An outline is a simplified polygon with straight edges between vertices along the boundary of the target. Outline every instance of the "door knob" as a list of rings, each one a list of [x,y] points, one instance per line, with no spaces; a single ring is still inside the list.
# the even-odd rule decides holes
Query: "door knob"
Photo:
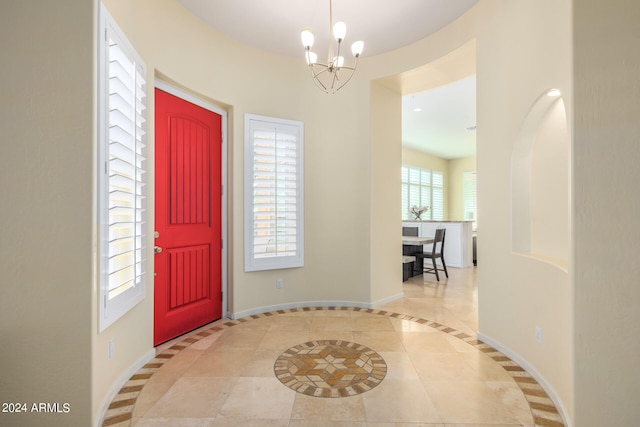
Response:
[[[159,246],[154,246],[154,253],[156,254],[160,254],[162,252],[162,248]]]

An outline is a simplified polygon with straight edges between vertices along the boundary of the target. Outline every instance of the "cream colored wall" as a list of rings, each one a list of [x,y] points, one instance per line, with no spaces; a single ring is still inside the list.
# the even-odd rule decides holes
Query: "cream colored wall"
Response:
[[[468,157],[449,160],[449,170],[448,179],[449,183],[448,190],[448,203],[449,213],[447,219],[452,220],[467,220],[464,217],[463,194],[464,172],[476,171],[476,156],[472,157]]]
[[[560,99],[552,105],[540,124],[531,154],[530,186],[531,226],[531,253],[546,258],[564,268],[568,265],[570,232],[569,221],[570,194],[569,169],[570,142],[568,132],[566,114],[563,101]]]
[[[402,164],[435,170],[441,171],[446,178],[448,175],[449,161],[445,159],[427,154],[423,152],[402,147]]]
[[[402,295],[402,278],[401,259],[402,253],[398,248],[402,246],[391,243],[402,235],[399,207],[401,203],[400,169],[401,159],[401,145],[397,142],[401,141],[401,95],[377,83],[373,83],[371,87],[371,122],[372,126],[371,137],[371,207],[370,211],[371,221],[370,233],[371,237],[371,302],[379,303]],[[384,122],[383,126],[377,125]]]
[[[89,1],[71,0],[31,2],[5,0],[0,7],[0,55],[2,66],[0,82],[0,126],[2,137],[0,144],[0,340],[0,403],[26,403],[27,413],[0,413],[0,424],[4,426],[91,426],[92,303],[95,295],[92,291],[93,166],[94,126],[93,72],[94,34],[94,3]],[[69,412],[57,414],[31,412],[32,403],[60,403],[69,405]]]
[[[487,12],[485,24],[477,39],[477,103],[477,144],[478,206],[481,225],[478,230],[478,290],[480,330],[481,337],[516,359],[535,375],[559,402],[561,409],[569,419],[574,409],[572,375],[573,306],[571,277],[568,272],[539,259],[524,257],[512,252],[510,226],[512,219],[510,172],[513,148],[527,113],[538,98],[551,88],[559,88],[566,99],[571,101],[571,5],[569,1],[530,1],[508,2],[498,0],[482,2],[481,7]],[[536,342],[536,326],[542,329],[542,343]],[[573,104],[568,100],[566,109],[571,114]]]
[[[574,18],[574,108],[573,112],[574,226],[573,238],[575,277],[575,426],[635,426],[640,418],[637,402],[640,384],[637,366],[640,352],[640,265],[639,261],[640,207],[637,188],[639,182],[640,136],[640,58],[637,53],[640,36],[640,3],[630,0],[615,0],[607,3],[595,0],[575,0],[573,4]]]

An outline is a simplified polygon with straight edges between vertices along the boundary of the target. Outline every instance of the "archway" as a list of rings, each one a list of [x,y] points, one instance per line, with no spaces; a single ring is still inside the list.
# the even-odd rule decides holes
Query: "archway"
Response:
[[[521,127],[513,147],[511,163],[512,250],[516,253],[537,257],[566,268],[569,256],[569,155],[569,138],[565,106],[559,90],[551,90],[542,95],[534,102]]]

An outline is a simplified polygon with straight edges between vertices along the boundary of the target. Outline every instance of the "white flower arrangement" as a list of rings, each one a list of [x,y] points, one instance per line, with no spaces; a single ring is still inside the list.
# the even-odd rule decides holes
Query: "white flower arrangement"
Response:
[[[421,219],[421,215],[427,211],[431,207],[427,206],[420,206],[414,205],[410,208],[410,212],[414,215],[416,220],[420,220]]]

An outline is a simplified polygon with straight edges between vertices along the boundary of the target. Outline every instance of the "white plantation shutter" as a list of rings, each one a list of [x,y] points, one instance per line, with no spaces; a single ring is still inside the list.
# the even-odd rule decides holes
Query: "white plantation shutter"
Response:
[[[469,220],[473,221],[472,227],[473,231],[477,231],[477,213],[476,190],[476,171],[470,171],[468,172],[464,172],[463,177],[463,198],[464,220]]]
[[[444,220],[444,184],[443,175],[441,172],[437,172],[433,171],[432,174],[431,190],[432,194],[431,213],[431,220]]]
[[[416,217],[410,212],[411,206],[429,206],[429,209],[420,217],[424,220],[442,220],[444,215],[444,203],[443,174],[440,172],[406,166],[402,166],[401,178],[402,184],[402,220],[412,220]]]
[[[145,66],[119,30],[105,9],[101,6],[101,27],[99,43],[99,156],[99,195],[98,206],[100,226],[100,267],[101,279],[100,330],[102,330],[144,298],[145,201],[145,119],[146,113]]]
[[[401,169],[402,195],[402,209],[401,211],[403,220],[410,219],[409,216],[410,201],[409,197],[408,170],[404,165]]]
[[[303,250],[303,124],[299,122],[246,114],[245,119],[245,271],[251,271],[297,267],[301,267],[304,261]]]
[[[410,207],[415,205],[420,206],[428,206],[428,200],[422,200],[422,195],[423,195],[421,183],[421,178],[423,177],[420,170],[416,169],[409,169],[409,198],[411,202]],[[428,218],[428,213],[421,217],[424,219]]]

